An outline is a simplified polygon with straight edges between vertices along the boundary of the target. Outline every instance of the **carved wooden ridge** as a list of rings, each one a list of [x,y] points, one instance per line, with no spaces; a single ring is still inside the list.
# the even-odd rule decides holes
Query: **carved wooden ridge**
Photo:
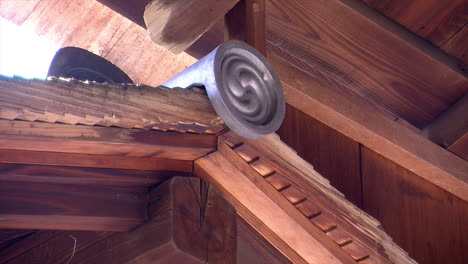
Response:
[[[217,187],[224,193],[237,209],[240,216],[250,223],[275,246],[294,263],[358,263],[413,263],[406,253],[393,243],[391,239],[381,228],[377,221],[357,208],[349,202],[308,164],[300,158],[275,135],[256,141],[243,139],[230,132],[219,136],[218,151],[195,161],[195,171],[196,175]],[[261,216],[245,213],[249,206],[243,203],[240,192],[228,189],[229,184],[221,181],[219,177],[234,178],[234,184],[243,184],[233,171],[234,167],[244,176],[293,219],[311,236],[330,252],[334,259],[327,259],[327,254],[311,256],[300,248],[301,244],[295,245],[290,244],[287,235],[274,232],[281,228],[274,227],[275,223],[266,223],[267,219],[252,219]],[[232,165],[224,167],[220,161]],[[277,236],[268,236],[270,230]],[[281,224],[283,219],[273,219]],[[224,175],[216,175],[224,170]],[[287,230],[294,233],[299,231]],[[267,225],[266,229],[260,226]]]

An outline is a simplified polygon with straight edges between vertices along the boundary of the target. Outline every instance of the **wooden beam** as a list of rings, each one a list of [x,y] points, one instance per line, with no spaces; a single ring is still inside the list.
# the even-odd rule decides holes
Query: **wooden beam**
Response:
[[[0,149],[42,151],[66,153],[91,154],[113,156],[123,156],[153,158],[162,158],[180,160],[192,160],[205,155],[216,148],[216,137],[212,135],[202,135],[189,133],[166,132],[153,130],[149,131],[138,129],[124,129],[120,128],[46,123],[41,122],[19,121],[0,120]]]
[[[406,253],[393,243],[390,237],[381,230],[378,222],[357,208],[348,201],[306,162],[300,158],[297,154],[280,140],[277,135],[271,135],[259,140],[244,140],[231,133],[227,133],[220,136],[219,153],[237,170],[246,177],[253,186],[239,186],[240,189],[252,190],[256,189],[271,199],[278,207],[288,215],[310,236],[322,246],[323,253],[328,252],[341,261],[346,263],[350,260],[359,262],[364,260],[375,263],[413,263]],[[259,223],[243,209],[236,208],[240,215],[287,256],[274,236],[269,235]],[[261,194],[245,194],[237,189],[228,188],[228,196],[242,201],[244,197],[256,197]],[[255,215],[266,226],[273,218],[275,224],[285,226],[282,218],[270,216],[265,218],[261,218],[261,212],[256,211]],[[207,177],[218,184],[223,184],[227,181],[205,171],[200,176]],[[230,169],[230,179],[241,185],[238,174],[234,177]],[[271,213],[274,209],[262,203],[262,209]],[[197,163],[207,157],[196,161],[195,173],[198,173]],[[281,231],[274,231],[276,235],[281,237]],[[248,206],[247,201],[243,201],[242,206]],[[301,230],[286,228],[289,233],[293,230]],[[295,237],[304,236],[302,232]],[[295,244],[288,244],[291,248]],[[251,202],[257,204],[258,200]],[[307,251],[299,251],[303,254]]]
[[[50,81],[28,80],[0,77],[0,118],[11,120],[44,121],[50,123],[58,123],[110,126],[129,128],[168,130],[213,134],[225,129],[223,123],[215,113],[204,90],[196,88],[188,89],[172,89],[161,87],[152,87],[141,85],[127,85],[123,86],[81,82],[74,80],[55,79]]]
[[[300,225],[278,205],[257,187],[221,154],[217,152],[195,161],[195,174],[214,186],[221,191],[230,202],[234,205],[240,216],[244,219],[277,248],[290,260],[294,263],[341,263],[338,258],[312,236]],[[225,171],[229,171],[229,177],[225,176]]]
[[[265,0],[241,0],[225,16],[225,40],[231,40],[231,39],[244,41],[255,48],[266,57],[266,7]]]
[[[239,0],[210,1],[202,0],[193,0],[189,1],[179,0],[174,1],[160,0],[154,0],[145,7],[144,17],[145,23],[151,38],[156,44],[166,48],[176,54],[184,51],[226,14]]]
[[[94,168],[104,168],[123,169],[138,170],[161,171],[192,172],[192,161],[184,160],[178,160],[155,158],[129,157],[125,156],[115,156],[97,155],[85,154],[65,153],[38,151],[14,150],[0,150],[0,163],[30,164],[41,165],[66,166]]]
[[[465,134],[468,133],[468,93],[467,93],[448,109],[444,112],[438,117],[421,132],[422,135],[426,137],[430,140],[437,144],[447,148],[453,144]]]
[[[397,123],[385,118],[373,109],[357,103],[347,96],[332,89],[322,82],[297,69],[276,56],[270,56],[270,60],[282,81],[286,99],[288,103],[319,121],[382,155],[423,178],[463,199],[468,202],[468,164],[457,156],[436,145],[420,135],[416,134]]]
[[[389,112],[390,116],[402,118],[418,128],[423,128],[468,91],[468,80],[463,70],[453,59],[436,47],[429,44],[396,23],[386,18],[360,1],[354,0],[307,1],[299,0],[284,1],[278,0],[267,1],[267,38],[268,50],[273,54],[279,56],[318,79],[322,80],[338,91],[356,96],[384,112]]]
[[[125,231],[143,223],[147,217],[146,200],[146,188],[136,187],[76,186],[72,185],[44,183],[24,183],[1,181],[0,188],[0,228],[27,229],[83,230],[118,231]]]
[[[236,263],[236,214],[232,206],[223,199],[213,188],[206,185],[200,185],[200,179],[194,178],[176,177],[162,184],[151,191],[149,204],[150,220],[146,223],[130,231],[121,233],[85,232],[60,232],[46,241],[42,240],[40,244],[34,243],[34,247],[24,252],[11,254],[7,251],[3,252],[9,263],[29,263],[33,260],[41,259],[43,264],[60,263],[65,263],[72,257],[71,263],[152,263],[156,262],[161,263]],[[74,250],[73,241],[71,237],[76,238],[77,242]],[[25,247],[36,241],[25,241]],[[48,235],[40,231],[37,235]]]
[[[62,166],[38,165],[16,164],[8,164],[0,163],[0,182],[21,182],[25,184],[30,183],[72,184],[76,185],[99,186],[151,186],[162,182],[173,176],[189,175],[189,173],[170,171],[155,171],[139,170],[117,169],[93,168]]]

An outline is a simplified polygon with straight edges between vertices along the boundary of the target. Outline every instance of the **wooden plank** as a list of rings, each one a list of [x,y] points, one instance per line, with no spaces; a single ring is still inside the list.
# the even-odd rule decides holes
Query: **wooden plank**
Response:
[[[386,16],[397,22],[413,32],[439,46],[440,46],[461,29],[466,22],[466,1],[462,0],[415,0],[411,1],[395,0],[361,0],[371,7],[377,10]]]
[[[457,33],[451,38],[442,46],[441,47],[443,50],[459,59],[461,62],[465,64],[466,65],[461,67],[464,67],[465,71],[467,71],[466,66],[468,63],[468,48],[466,44],[468,41],[468,24],[467,24]]]
[[[299,70],[292,67],[284,61],[274,56],[270,56],[270,60],[277,71],[279,76],[282,81],[286,99],[289,104],[342,134],[360,143],[413,172],[419,176],[450,192],[464,200],[468,200],[468,164],[463,160],[419,135],[384,117],[371,108],[361,105],[351,100],[347,96],[332,90],[325,84]]]
[[[255,48],[262,54],[266,56],[266,7],[265,0],[241,0],[225,15],[225,39],[228,40],[232,39],[244,41]]]
[[[345,93],[356,94],[369,101],[377,108],[386,110],[420,128],[425,126],[461,96],[468,91],[468,80],[456,63],[438,49],[426,43],[364,5],[355,1],[334,0],[325,2],[317,0],[308,1],[298,0],[287,1],[273,0],[267,2],[267,39],[268,49],[272,54],[280,56],[316,78],[327,82],[329,86]]]
[[[304,159],[312,165],[316,171],[329,180],[331,184],[346,196],[346,198],[359,207],[362,207],[360,164],[360,148],[358,143],[351,139],[341,134],[291,106],[287,104],[286,114],[285,119],[281,127],[277,132],[283,141],[295,150]]]
[[[176,160],[153,158],[127,157],[125,156],[113,156],[97,155],[83,154],[65,153],[38,151],[10,150],[0,150],[0,163],[30,164],[41,165],[66,166],[78,167],[101,168],[125,169],[158,171],[167,171],[188,172],[192,172],[192,161]]]
[[[467,247],[468,228],[466,224],[468,220],[468,206],[467,202],[432,184],[373,151],[363,147],[362,154],[363,185],[364,205],[365,210],[381,221],[384,230],[419,263],[465,263],[468,258]]]
[[[41,165],[9,164],[4,164],[0,163],[0,181],[5,182],[14,181],[12,182],[35,183],[46,183],[63,184],[113,186],[151,186],[162,182],[170,177],[185,174],[180,172],[162,171],[129,170],[115,169],[91,168]]]
[[[0,187],[0,228],[39,229],[120,231],[128,230],[144,222],[146,218],[146,189],[139,187],[111,187],[79,186],[60,184],[26,183],[28,184],[2,181]]]
[[[199,179],[191,178],[176,177],[162,184],[150,192],[149,208],[151,219],[146,223],[130,231],[110,234],[106,233],[74,232],[65,231],[22,254],[12,259],[10,263],[35,263],[54,264],[65,263],[71,258],[71,263],[152,263],[156,260],[161,263],[235,263],[236,246],[236,215],[234,210],[212,187],[201,188]],[[77,247],[73,251],[73,243],[69,235],[75,237],[77,241]],[[92,245],[86,241],[93,241]]]
[[[414,263],[398,246],[393,243],[390,237],[381,230],[378,222],[364,213],[349,202],[306,162],[297,156],[295,152],[280,141],[277,135],[271,135],[256,141],[242,139],[231,133],[221,135],[221,141],[219,145],[219,151],[241,171],[260,189],[279,205],[284,210],[313,235],[336,256],[340,256],[344,253],[355,261],[365,260],[374,263]],[[288,185],[279,188],[268,180],[276,176],[281,176]],[[313,232],[314,227],[323,232],[319,234]],[[254,164],[262,162],[261,170]],[[254,157],[255,162],[250,162],[250,157]],[[320,235],[325,234],[325,238]]]
[[[192,160],[205,155],[216,148],[216,137],[209,135],[201,135],[190,133],[185,133],[154,131],[147,131],[139,129],[125,129],[109,127],[81,126],[62,124],[52,124],[40,122],[18,121],[0,120],[0,149],[6,149],[40,151],[104,155],[113,156],[126,156],[152,158],[163,158],[181,160]]]
[[[0,118],[11,120],[44,121],[50,123],[58,123],[110,126],[114,126],[126,128],[140,128],[164,130],[173,130],[181,132],[216,133],[225,128],[221,120],[215,113],[205,91],[197,88],[187,89],[173,89],[161,87],[152,87],[141,85],[109,85],[69,80],[54,79],[50,81],[34,80],[27,80],[1,77],[0,82]]]
[[[144,16],[145,24],[151,38],[155,43],[167,49],[176,54],[184,51],[226,14],[239,0],[212,1],[194,0],[189,1],[179,0],[172,1],[162,0],[154,0],[146,6]]]
[[[422,131],[421,134],[437,144],[447,148],[452,145],[456,141],[462,137],[466,133],[468,133],[468,119],[467,115],[468,111],[468,92],[447,110],[443,113]]]

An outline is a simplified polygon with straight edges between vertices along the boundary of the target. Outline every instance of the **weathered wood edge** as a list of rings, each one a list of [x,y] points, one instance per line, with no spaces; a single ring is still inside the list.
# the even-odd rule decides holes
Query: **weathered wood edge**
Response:
[[[125,84],[119,85],[113,85],[79,81],[74,79],[52,78],[48,80],[29,80],[18,78],[0,77],[0,119],[38,121],[53,123],[80,124],[94,126],[112,126],[126,128],[153,129],[165,131],[170,131],[215,134],[225,129],[223,122],[216,114],[204,90],[197,88],[190,89],[158,87]]]

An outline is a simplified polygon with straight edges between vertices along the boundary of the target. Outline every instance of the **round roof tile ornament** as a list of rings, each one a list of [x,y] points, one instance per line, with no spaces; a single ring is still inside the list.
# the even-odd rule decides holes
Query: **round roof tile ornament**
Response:
[[[163,84],[163,86],[188,88],[196,86],[205,86],[208,96],[217,114],[233,132],[245,138],[256,139],[274,132],[280,127],[285,115],[285,101],[282,86],[272,67],[262,55],[252,47],[242,41],[227,41],[220,45],[209,54],[170,80]]]

